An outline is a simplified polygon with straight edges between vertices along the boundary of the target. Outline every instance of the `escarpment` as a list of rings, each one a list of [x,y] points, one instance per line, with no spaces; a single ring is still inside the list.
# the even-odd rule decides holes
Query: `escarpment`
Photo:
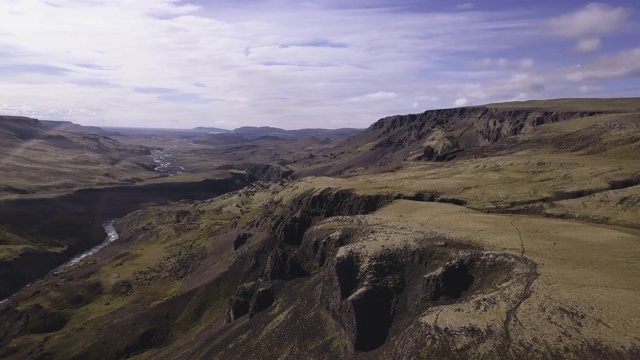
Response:
[[[301,170],[302,174],[316,174],[327,173],[333,175],[341,175],[354,173],[355,169],[372,168],[394,164],[407,160],[420,160],[444,162],[453,160],[462,155],[461,151],[498,144],[517,135],[533,133],[538,126],[588,117],[603,113],[594,111],[553,111],[541,109],[503,109],[484,106],[451,109],[429,110],[419,114],[397,115],[380,119],[364,131],[339,145],[330,152],[344,158],[337,164],[330,164],[319,167],[315,170]]]
[[[299,245],[306,230],[316,221],[329,217],[343,215],[358,215],[371,213],[393,200],[392,195],[363,195],[348,189],[337,189],[328,188],[319,190],[310,190],[298,196],[287,204],[274,203],[270,206],[278,207],[285,205],[286,210],[276,213],[269,217],[270,230],[279,240],[288,245]]]
[[[599,112],[575,111],[562,112],[538,110],[507,110],[484,107],[467,107],[461,108],[438,110],[430,110],[420,114],[398,115],[381,119],[372,125],[369,130],[377,132],[376,139],[383,139],[388,142],[387,136],[394,135],[391,143],[406,146],[425,138],[433,131],[437,129],[443,129],[457,130],[456,137],[460,146],[471,147],[499,142],[509,137],[530,132],[534,127],[551,123],[596,115]]]

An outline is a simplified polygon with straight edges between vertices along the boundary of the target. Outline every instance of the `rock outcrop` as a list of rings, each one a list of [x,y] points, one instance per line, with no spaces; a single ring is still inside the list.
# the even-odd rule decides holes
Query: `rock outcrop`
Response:
[[[256,314],[269,308],[274,302],[274,296],[271,290],[267,287],[259,287],[263,285],[259,282],[254,282],[241,285],[229,300],[229,307],[226,314],[226,321],[229,323],[234,321],[246,315],[252,317]]]
[[[278,165],[248,163],[243,163],[241,164],[228,164],[222,165],[217,168],[219,170],[238,170],[245,171],[248,175],[250,181],[259,181],[272,182],[288,178],[293,174],[292,170],[286,167]]]

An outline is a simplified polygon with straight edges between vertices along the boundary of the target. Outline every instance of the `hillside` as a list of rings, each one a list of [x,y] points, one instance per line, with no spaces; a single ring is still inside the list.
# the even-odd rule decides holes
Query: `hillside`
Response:
[[[26,194],[66,191],[85,186],[130,183],[158,175],[128,159],[133,157],[150,154],[150,149],[143,146],[125,145],[112,138],[96,134],[68,132],[52,129],[36,119],[7,116],[0,116],[0,171],[3,175],[0,185],[0,198]]]
[[[332,148],[319,148],[286,164],[256,165],[251,154],[262,146],[238,149],[247,153],[244,163],[220,168],[259,174],[265,181],[217,197],[140,208],[114,223],[121,238],[95,255],[16,294],[0,306],[0,357],[7,358],[263,359],[268,358],[299,359],[353,358],[370,359],[635,359],[640,357],[640,164],[640,99],[563,99],[555,101],[496,104],[387,117]],[[271,138],[268,151],[276,149]]]
[[[0,140],[4,142],[12,142],[29,140],[41,137],[47,130],[46,126],[40,122],[38,120],[24,117],[4,116],[0,116]]]
[[[41,120],[41,122],[49,129],[62,131],[74,133],[84,133],[95,134],[105,136],[111,136],[120,135],[118,132],[105,130],[99,127],[93,126],[85,126],[81,125],[68,121]]]

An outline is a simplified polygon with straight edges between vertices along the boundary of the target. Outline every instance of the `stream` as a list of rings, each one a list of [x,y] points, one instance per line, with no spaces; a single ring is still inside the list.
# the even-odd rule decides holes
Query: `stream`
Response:
[[[49,274],[57,274],[63,270],[68,267],[76,264],[87,257],[93,255],[99,251],[106,246],[115,241],[118,240],[119,236],[113,224],[114,220],[105,221],[102,225],[107,235],[106,239],[102,243],[91,249],[73,258],[69,261],[51,271]]]
[[[153,150],[152,154],[153,160],[157,165],[154,170],[161,173],[169,176],[173,176],[184,172],[185,168],[181,166],[173,165],[175,161],[172,157],[171,153],[167,152],[167,150]]]
[[[67,262],[61,265],[49,272],[46,276],[31,283],[16,292],[16,294],[31,286],[41,281],[47,276],[54,275],[59,273],[66,268],[70,266],[74,265],[78,263],[82,260],[86,258],[95,254],[106,246],[115,241],[118,240],[119,236],[113,224],[114,220],[106,221],[102,224],[104,229],[107,236],[103,242],[91,249],[73,258]],[[2,300],[0,300],[0,304],[2,304],[8,300],[13,294]]]

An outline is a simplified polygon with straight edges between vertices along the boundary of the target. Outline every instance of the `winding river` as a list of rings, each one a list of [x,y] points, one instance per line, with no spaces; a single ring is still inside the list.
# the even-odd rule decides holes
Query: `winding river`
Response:
[[[50,272],[49,274],[56,274],[68,267],[76,264],[87,257],[92,256],[106,246],[115,241],[118,240],[119,236],[113,224],[114,220],[110,220],[103,223],[102,225],[107,235],[106,239],[102,243],[91,249],[73,258],[69,261],[58,267]]]
[[[70,266],[74,265],[78,263],[82,260],[86,258],[95,254],[106,246],[115,241],[118,240],[119,236],[113,224],[114,220],[106,221],[102,224],[104,229],[107,236],[103,242],[91,249],[73,258],[67,262],[59,266],[53,270],[48,273],[45,277],[51,275],[60,273],[61,271]],[[42,278],[27,285],[23,288],[15,293],[17,293],[41,281]],[[0,300],[0,304],[6,302],[12,295],[11,295],[5,299]]]

